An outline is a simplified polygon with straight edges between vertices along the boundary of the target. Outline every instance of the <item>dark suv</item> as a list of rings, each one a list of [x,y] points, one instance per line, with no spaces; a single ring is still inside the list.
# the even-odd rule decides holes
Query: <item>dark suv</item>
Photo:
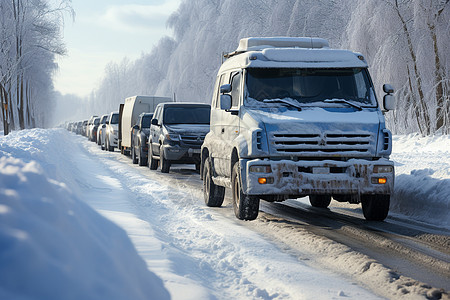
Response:
[[[180,164],[195,164],[198,171],[200,167],[200,151],[205,135],[209,132],[210,116],[210,105],[206,104],[192,103],[161,103],[156,108],[151,124],[150,130],[148,160],[149,158],[149,167],[152,171],[157,169],[159,160],[161,172],[168,173],[171,165],[175,163]]]
[[[139,163],[139,166],[143,166],[147,165],[148,157],[148,143],[147,143],[150,132],[150,126],[153,115],[152,113],[141,113],[138,118],[138,123],[132,127],[131,131],[131,150],[132,162],[135,164]]]

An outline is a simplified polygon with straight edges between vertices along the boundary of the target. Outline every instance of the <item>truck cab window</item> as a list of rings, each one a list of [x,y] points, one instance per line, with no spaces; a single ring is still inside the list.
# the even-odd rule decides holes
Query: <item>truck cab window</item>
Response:
[[[232,107],[238,107],[239,105],[240,92],[241,88],[240,87],[241,79],[241,75],[239,72],[232,75],[231,85],[232,87],[231,95],[232,99]]]

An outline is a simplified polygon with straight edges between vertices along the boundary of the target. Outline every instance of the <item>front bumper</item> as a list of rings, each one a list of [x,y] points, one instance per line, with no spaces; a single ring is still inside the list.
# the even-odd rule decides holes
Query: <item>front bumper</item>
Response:
[[[299,197],[313,194],[346,195],[389,194],[393,193],[394,181],[394,166],[393,162],[386,159],[371,160],[359,159],[351,159],[347,161],[335,161],[331,160],[313,161],[301,161],[281,160],[277,161],[265,159],[240,159],[240,166],[243,189],[249,195],[281,195],[289,197]],[[270,166],[269,172],[259,173],[249,171],[252,166]],[[378,173],[374,172],[374,166],[390,166],[392,171],[384,173]],[[265,183],[260,183],[262,178],[266,178]]]
[[[168,160],[172,162],[185,163],[199,163],[200,161],[200,153],[201,149],[199,148],[188,148],[182,147],[178,145],[164,145],[163,148],[164,153],[164,157]]]

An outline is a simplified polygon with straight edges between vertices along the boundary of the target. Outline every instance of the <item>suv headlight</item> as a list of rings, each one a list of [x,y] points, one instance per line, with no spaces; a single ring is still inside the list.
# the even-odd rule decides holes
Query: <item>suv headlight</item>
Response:
[[[165,136],[166,139],[170,141],[180,141],[180,137],[179,134],[173,133],[167,133]]]

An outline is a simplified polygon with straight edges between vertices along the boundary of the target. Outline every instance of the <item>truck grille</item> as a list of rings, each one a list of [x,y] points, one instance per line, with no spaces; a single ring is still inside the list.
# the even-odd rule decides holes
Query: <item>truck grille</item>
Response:
[[[321,154],[325,156],[332,155],[359,154],[369,154],[373,149],[373,145],[371,145],[372,135],[369,133],[338,133],[312,134],[277,133],[273,133],[273,144],[275,151],[281,154],[311,155],[315,156]]]
[[[183,142],[188,145],[200,146],[203,144],[204,138],[206,136],[192,135],[191,135],[184,134],[180,135],[182,142]]]

